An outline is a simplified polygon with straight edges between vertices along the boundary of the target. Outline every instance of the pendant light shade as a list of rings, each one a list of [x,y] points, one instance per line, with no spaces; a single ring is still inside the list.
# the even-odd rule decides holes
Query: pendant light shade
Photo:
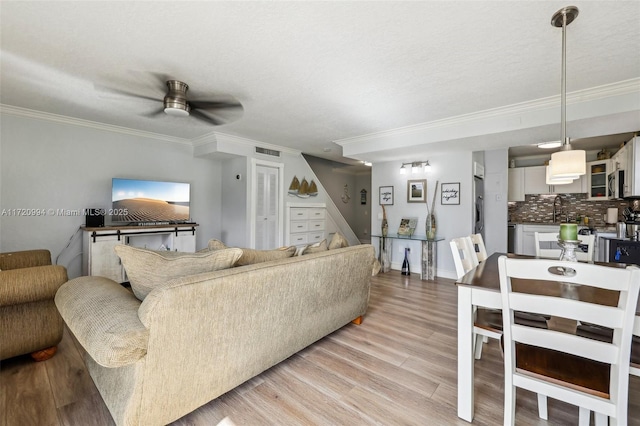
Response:
[[[560,152],[552,153],[550,165],[548,168],[549,174],[551,179],[569,179],[586,174],[586,152],[583,150],[572,150],[569,140],[566,134],[566,26],[572,22],[577,18],[579,12],[577,7],[573,6],[568,6],[557,11],[553,16],[551,22],[552,26],[558,27],[562,27],[562,67],[561,90],[561,140],[563,144]]]
[[[546,185],[560,185],[569,184],[573,182],[574,180],[580,177],[577,175],[569,176],[565,178],[552,178],[550,169],[552,168],[553,161],[551,160],[546,168]]]
[[[553,179],[559,178],[560,179],[574,179],[586,173],[586,151],[582,150],[570,150],[563,150],[552,154],[549,168],[551,177]]]

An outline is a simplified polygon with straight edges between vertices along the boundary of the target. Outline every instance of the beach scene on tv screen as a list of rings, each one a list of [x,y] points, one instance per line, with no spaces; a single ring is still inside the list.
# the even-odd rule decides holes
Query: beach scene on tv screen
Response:
[[[116,222],[183,222],[189,220],[189,207],[190,185],[186,183],[116,179],[112,180],[112,207],[114,213],[124,213],[113,215],[112,220]]]

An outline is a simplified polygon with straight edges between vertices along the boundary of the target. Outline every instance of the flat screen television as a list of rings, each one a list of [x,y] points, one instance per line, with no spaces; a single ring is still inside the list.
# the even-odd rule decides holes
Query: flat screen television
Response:
[[[112,178],[112,222],[132,224],[183,223],[190,221],[189,209],[190,205],[190,184],[186,183],[116,178]]]

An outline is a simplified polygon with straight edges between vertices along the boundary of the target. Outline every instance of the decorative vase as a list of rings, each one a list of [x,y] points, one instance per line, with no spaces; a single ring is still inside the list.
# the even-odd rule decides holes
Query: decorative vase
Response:
[[[388,223],[387,219],[382,219],[381,230],[382,236],[385,237],[388,235]]]
[[[405,255],[402,266],[401,273],[403,275],[410,275],[410,266],[408,256],[409,248],[405,248]]]
[[[431,240],[435,239],[436,233],[436,223],[435,214],[432,213],[427,215],[426,222],[426,233],[427,239]]]
[[[381,228],[382,236],[385,237],[387,236],[388,232],[388,224],[385,207],[384,205],[381,205],[383,213],[382,223],[381,224]]]

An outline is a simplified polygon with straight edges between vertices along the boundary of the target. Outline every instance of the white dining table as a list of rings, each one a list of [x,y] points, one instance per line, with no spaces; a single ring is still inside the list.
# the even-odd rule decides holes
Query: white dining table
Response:
[[[494,253],[486,260],[462,277],[456,282],[458,290],[458,417],[471,423],[474,416],[474,352],[473,339],[474,317],[474,306],[487,308],[502,309],[501,295],[499,284],[499,276],[497,272],[497,259],[505,253]],[[640,336],[640,308],[634,324],[634,335]],[[519,256],[515,257],[532,257],[530,256]]]

